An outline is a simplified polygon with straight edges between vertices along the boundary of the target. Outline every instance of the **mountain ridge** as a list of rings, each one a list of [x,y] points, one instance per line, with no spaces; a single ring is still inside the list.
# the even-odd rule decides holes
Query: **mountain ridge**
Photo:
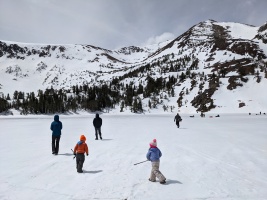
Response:
[[[155,79],[162,78],[168,82],[173,75],[178,81],[171,86],[176,94],[176,100],[171,101],[172,106],[185,111],[190,107],[189,112],[198,111],[207,112],[213,109],[220,110],[217,102],[222,101],[214,98],[221,91],[230,92],[237,92],[242,86],[249,87],[250,82],[256,81],[260,84],[266,84],[267,42],[267,23],[259,27],[237,23],[227,22],[218,22],[214,20],[208,20],[195,25],[173,40],[144,47],[132,46],[111,50],[84,44],[64,45],[43,45],[0,41],[0,68],[1,72],[0,89],[5,94],[14,92],[15,90],[27,92],[50,88],[67,90],[76,85],[100,86],[104,83],[111,84],[117,77],[121,84],[134,84],[137,88],[141,83],[145,89],[148,83],[147,76]],[[145,101],[147,106],[149,98],[139,93],[139,97]],[[266,101],[266,96],[262,95],[261,102]],[[148,70],[141,71],[149,64]],[[249,97],[245,100],[247,104]],[[185,79],[180,78],[185,75]],[[201,89],[197,89],[198,84]],[[157,94],[158,99],[161,94]],[[133,76],[134,72],[138,74]]]

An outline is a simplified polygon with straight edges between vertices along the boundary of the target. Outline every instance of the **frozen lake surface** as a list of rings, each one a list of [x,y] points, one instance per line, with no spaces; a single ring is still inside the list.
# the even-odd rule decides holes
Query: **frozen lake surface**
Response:
[[[27,200],[31,199],[48,200],[122,199],[136,199],[155,200],[159,199],[178,200],[241,200],[246,199],[267,200],[267,115],[250,115],[240,114],[222,115],[218,118],[212,117],[201,118],[197,116],[191,119],[188,115],[182,116],[183,120],[179,130],[173,122],[174,115],[104,115],[100,115],[103,120],[103,140],[94,140],[94,129],[92,123],[94,115],[67,116],[59,115],[63,125],[62,135],[60,143],[59,156],[51,155],[51,135],[50,126],[54,116],[0,117],[1,130],[0,135],[0,200]],[[147,162],[137,165],[133,164],[146,160],[145,156],[149,147],[149,142],[156,137],[158,141],[158,146],[162,153],[160,169],[167,179],[167,185],[148,182],[151,168],[151,164]],[[84,174],[77,174],[75,164],[71,150],[78,141],[81,134],[86,136],[89,149],[89,155],[84,162]]]

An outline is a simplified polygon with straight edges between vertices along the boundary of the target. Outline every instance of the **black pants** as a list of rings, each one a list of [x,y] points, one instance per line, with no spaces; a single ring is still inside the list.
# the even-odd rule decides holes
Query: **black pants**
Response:
[[[76,156],[76,164],[77,172],[84,172],[82,171],[84,160],[85,162],[85,155],[81,153],[77,153]]]
[[[60,136],[52,136],[52,152],[56,154],[58,154],[59,148],[59,146]]]
[[[179,129],[179,121],[177,119],[176,124]]]
[[[95,136],[97,140],[98,138],[98,134],[101,140],[102,139],[101,130],[101,128],[95,128]]]

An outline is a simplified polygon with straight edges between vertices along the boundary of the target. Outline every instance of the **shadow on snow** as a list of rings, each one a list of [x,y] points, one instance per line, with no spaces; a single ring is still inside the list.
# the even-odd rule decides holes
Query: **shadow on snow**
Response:
[[[61,153],[63,154],[59,154],[57,155],[70,156],[74,156],[74,154],[72,153]]]
[[[175,180],[167,179],[166,184],[166,185],[173,184],[182,184],[182,182]]]
[[[94,174],[102,172],[104,170],[100,170],[90,171],[83,170],[83,173],[89,173]]]

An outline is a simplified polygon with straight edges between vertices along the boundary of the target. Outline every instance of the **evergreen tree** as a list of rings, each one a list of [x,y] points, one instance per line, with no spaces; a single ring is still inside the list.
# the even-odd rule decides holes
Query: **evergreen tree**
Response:
[[[143,94],[144,90],[143,85],[139,83],[139,86],[137,90],[137,96],[139,94]]]
[[[151,110],[151,101],[149,100],[148,102],[148,106]]]
[[[8,92],[6,99],[7,100],[11,100]]]
[[[137,113],[138,109],[138,105],[137,98],[135,98],[132,106],[132,112]]]
[[[138,110],[139,112],[143,112],[142,102],[140,98],[139,97],[138,104]]]
[[[171,96],[174,97],[175,97],[175,95],[174,88],[171,88]]]
[[[182,72],[179,78],[180,78],[180,82],[182,82],[186,79],[186,75]]]
[[[124,106],[125,104],[123,100],[121,103],[120,110],[120,112],[123,112]]]
[[[18,92],[19,91],[15,90],[13,95],[13,99],[16,100],[18,97]]]
[[[0,98],[0,113],[6,111],[7,111],[8,107],[8,103],[7,100],[3,99],[5,98]]]

